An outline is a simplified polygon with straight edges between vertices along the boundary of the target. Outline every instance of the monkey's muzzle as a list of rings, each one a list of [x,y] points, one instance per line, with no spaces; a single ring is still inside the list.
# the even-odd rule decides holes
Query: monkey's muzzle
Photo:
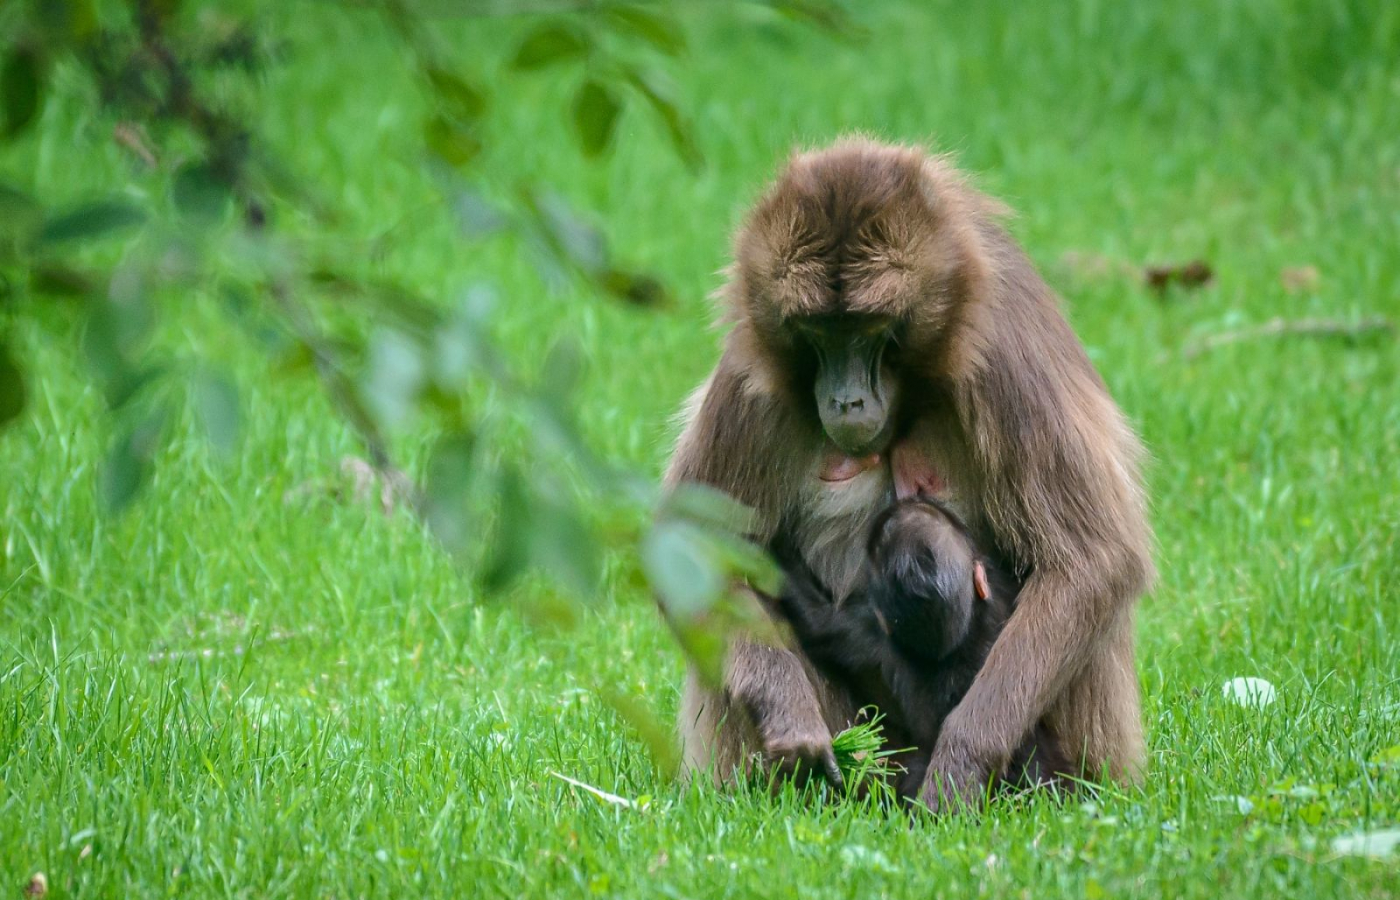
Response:
[[[882,359],[887,340],[882,334],[854,335],[842,343],[831,342],[818,350],[819,363],[815,386],[815,397],[824,431],[839,448],[851,457],[863,457],[884,451],[892,438],[895,383],[883,370]]]

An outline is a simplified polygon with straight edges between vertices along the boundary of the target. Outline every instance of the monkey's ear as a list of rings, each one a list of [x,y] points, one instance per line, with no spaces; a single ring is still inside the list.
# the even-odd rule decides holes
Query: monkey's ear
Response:
[[[984,567],[981,561],[977,561],[974,565],[974,585],[978,598],[984,601],[990,599],[991,594]]]

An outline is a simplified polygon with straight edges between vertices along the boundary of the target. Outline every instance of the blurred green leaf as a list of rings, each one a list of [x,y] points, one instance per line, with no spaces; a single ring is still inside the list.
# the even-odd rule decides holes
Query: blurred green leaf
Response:
[[[584,366],[582,349],[577,339],[566,334],[556,341],[547,351],[542,369],[542,394],[547,401],[557,405],[567,405],[581,377]]]
[[[658,510],[658,518],[688,520],[708,528],[739,535],[750,534],[757,526],[757,514],[753,509],[735,499],[725,492],[711,486],[693,482],[688,482],[678,485],[665,495]]]
[[[164,407],[157,407],[133,429],[113,442],[99,473],[99,493],[103,508],[113,514],[121,512],[136,498],[149,481],[152,467],[151,461],[165,421]]]
[[[46,3],[41,5],[47,26],[59,32],[66,38],[78,43],[86,41],[98,28],[98,17],[94,0],[67,0],[62,3]]]
[[[450,202],[457,223],[464,235],[470,238],[482,238],[498,232],[506,226],[507,220],[504,214],[479,191],[472,187],[462,185],[453,190]]]
[[[121,439],[112,445],[101,469],[99,478],[101,502],[105,510],[110,513],[119,513],[138,495],[149,477],[149,461],[135,454],[132,450],[129,440]]]
[[[674,87],[660,70],[631,71],[628,76],[629,80],[648,102],[662,123],[678,156],[693,171],[697,171],[703,167],[704,160],[695,138],[692,126],[684,116],[676,100]]]
[[[113,369],[110,373],[98,373],[105,377],[104,393],[110,411],[118,411],[130,404],[144,389],[155,383],[168,372],[168,366],[161,364],[148,365],[137,369],[132,369],[123,363]]]
[[[31,232],[42,219],[42,211],[38,203],[28,194],[8,184],[0,182],[0,237],[14,236],[19,237]]]
[[[589,48],[589,43],[585,35],[578,30],[559,23],[549,23],[537,27],[522,41],[511,62],[512,67],[519,70],[535,70],[583,56]]]
[[[439,67],[431,67],[426,70],[426,75],[440,102],[451,115],[465,122],[474,122],[483,115],[487,107],[487,95],[484,89],[468,81],[460,75]]]
[[[621,102],[608,86],[597,80],[591,78],[584,81],[575,95],[572,106],[572,113],[575,130],[585,155],[592,157],[600,156],[609,146],[621,109]]]
[[[746,538],[726,532],[709,536],[714,557],[723,571],[733,579],[740,579],[754,589],[766,594],[774,594],[782,587],[784,577],[781,570],[765,551]]]
[[[658,50],[674,57],[684,51],[686,44],[685,36],[678,21],[668,12],[637,5],[608,6],[604,12],[607,19],[619,30],[626,31],[644,40]]]
[[[606,239],[601,231],[585,220],[558,195],[548,192],[533,194],[530,199],[538,224],[542,227],[551,250],[585,273],[597,273],[606,266],[608,255]]]
[[[633,273],[618,269],[609,269],[601,273],[598,280],[603,289],[614,296],[630,304],[642,307],[655,307],[665,304],[669,298],[666,288],[658,279],[643,273]]]
[[[476,445],[474,435],[461,430],[439,438],[430,455],[424,485],[424,510],[428,525],[438,539],[451,553],[461,554],[468,550],[475,536],[477,516],[473,515],[471,490],[475,482],[474,471]]]
[[[487,302],[480,298],[490,295],[489,289],[479,288],[468,292],[459,306],[435,331],[432,338],[432,376],[435,383],[448,388],[459,385],[474,371],[483,369],[493,377],[502,373],[502,366],[493,347],[482,333],[482,322],[471,307],[475,304]]]
[[[0,343],[0,428],[15,419],[21,414],[26,404],[26,391],[23,373],[14,359],[5,343]]]
[[[178,14],[182,4],[180,0],[147,0],[142,6],[164,22],[168,22]]]
[[[363,390],[366,403],[378,422],[385,428],[396,428],[405,424],[411,417],[416,400],[425,380],[425,364],[423,351],[415,342],[400,333],[386,329],[378,332],[371,338],[367,366],[367,376]]]
[[[497,593],[517,578],[528,567],[531,520],[529,500],[523,478],[514,466],[506,463],[498,475],[498,488],[496,494],[496,515],[489,546],[487,562],[483,569],[482,583],[486,592]]]
[[[646,534],[641,546],[641,558],[649,580],[668,615],[678,620],[687,620],[708,612],[725,592],[726,580],[712,554],[707,551],[708,542],[704,533],[693,524],[677,521],[660,521]]]
[[[460,122],[440,115],[433,117],[426,122],[424,128],[424,139],[429,149],[443,161],[455,167],[465,167],[479,156],[483,149],[483,144],[477,135],[469,128]]]
[[[40,264],[34,266],[30,273],[30,287],[34,294],[61,297],[78,297],[91,295],[97,285],[93,277],[82,272],[61,264]]]
[[[135,227],[145,221],[145,214],[140,208],[124,200],[110,199],[81,205],[45,222],[38,235],[39,244],[56,244],[71,241],[93,239]]]
[[[665,775],[673,775],[680,769],[673,722],[660,720],[649,704],[634,696],[603,684],[599,689],[606,702],[632,727],[651,753],[652,757]]]
[[[171,198],[175,208],[181,215],[203,224],[213,224],[224,216],[229,205],[230,195],[228,184],[206,163],[197,162],[183,164],[171,179]]]
[[[42,58],[34,48],[24,45],[12,47],[0,70],[0,134],[7,138],[16,136],[29,126],[39,113],[43,101],[42,80],[44,76]]]
[[[203,370],[197,374],[194,383],[194,397],[199,418],[208,439],[217,453],[230,455],[236,448],[241,428],[240,404],[237,388],[225,374],[215,371]]]
[[[775,0],[773,7],[781,14],[793,20],[808,23],[837,36],[855,36],[860,34],[860,29],[843,4],[834,0]]]
[[[585,521],[578,506],[560,490],[538,494],[534,513],[535,521],[530,537],[530,563],[541,568],[582,599],[592,599],[601,577],[601,556],[592,530]]]

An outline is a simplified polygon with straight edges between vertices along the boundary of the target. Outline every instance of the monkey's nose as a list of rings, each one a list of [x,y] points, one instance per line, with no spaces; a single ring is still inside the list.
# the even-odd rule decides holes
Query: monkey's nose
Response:
[[[839,412],[844,415],[854,411],[863,411],[865,403],[863,398],[847,399],[832,398],[831,403]]]

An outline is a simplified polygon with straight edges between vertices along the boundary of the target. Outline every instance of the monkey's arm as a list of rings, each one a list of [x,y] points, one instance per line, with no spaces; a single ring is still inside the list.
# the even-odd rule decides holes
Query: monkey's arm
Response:
[[[775,534],[782,511],[783,490],[803,474],[790,468],[801,455],[794,450],[814,443],[784,405],[752,386],[740,350],[745,335],[736,328],[714,373],[691,401],[689,418],[665,478],[668,487],[691,481],[716,487],[756,510],[758,524],[752,538],[766,545]],[[748,713],[758,734],[766,761],[781,772],[817,770],[838,785],[841,780],[831,747],[831,731],[803,662],[792,652],[741,637],[732,640],[724,665],[722,689]],[[732,730],[711,738],[722,741],[739,740]],[[731,723],[719,726],[731,730]]]
[[[1021,256],[1010,260],[996,308],[982,323],[997,330],[982,340],[987,355],[956,389],[959,414],[983,473],[982,504],[1000,549],[1029,574],[1011,617],[965,697],[944,723],[925,781],[923,797],[933,807],[950,794],[962,800],[974,800],[1046,712],[1073,683],[1075,732],[1063,736],[1090,765],[1108,765],[1115,771],[1131,771],[1138,764],[1140,720],[1131,665],[1131,608],[1152,579],[1151,542],[1138,473],[1139,445],[1057,308],[1053,296]]]

